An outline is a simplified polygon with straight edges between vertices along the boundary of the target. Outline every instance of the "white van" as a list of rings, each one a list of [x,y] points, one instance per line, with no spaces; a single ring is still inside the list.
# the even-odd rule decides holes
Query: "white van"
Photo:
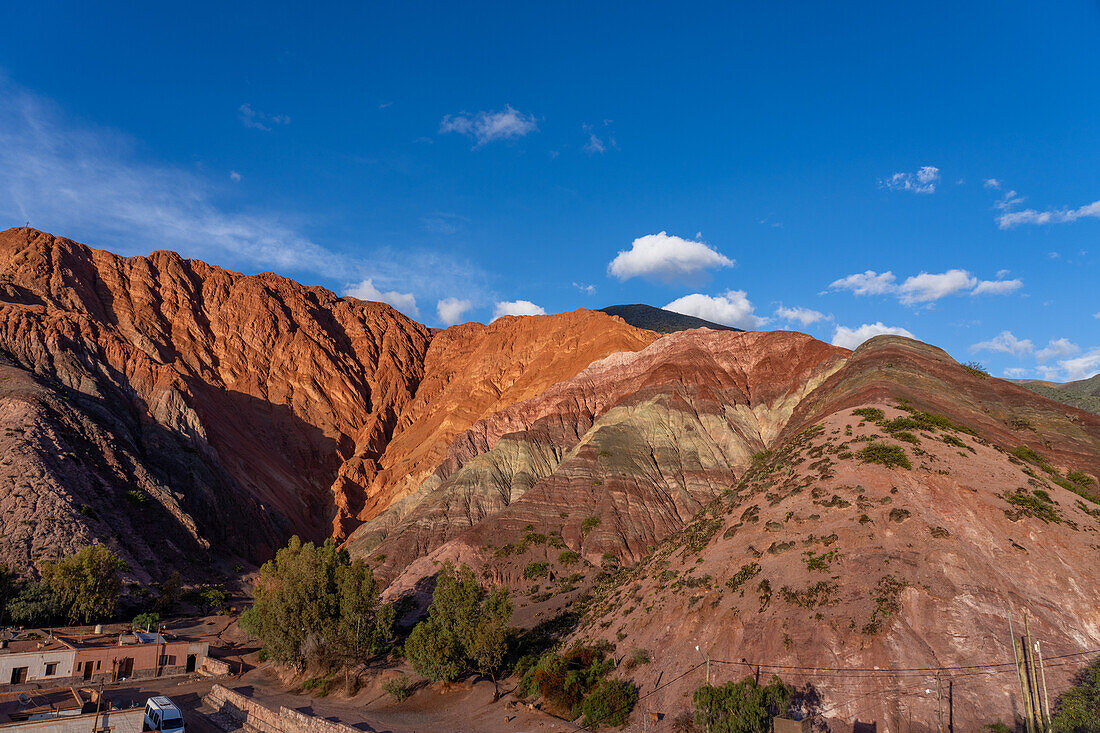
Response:
[[[162,733],[184,733],[185,729],[182,715],[179,709],[169,698],[162,696],[157,696],[148,699],[145,708],[143,731],[158,731]]]

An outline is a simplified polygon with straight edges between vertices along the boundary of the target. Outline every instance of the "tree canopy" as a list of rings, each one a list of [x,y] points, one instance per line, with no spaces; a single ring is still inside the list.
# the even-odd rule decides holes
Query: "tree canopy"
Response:
[[[75,623],[89,623],[93,621],[109,619],[114,615],[122,589],[120,574],[127,566],[113,551],[101,545],[91,545],[83,548],[76,553],[55,562],[44,562],[42,569],[42,580],[56,598],[69,621]]]
[[[786,714],[795,691],[793,687],[784,683],[777,675],[766,685],[760,685],[750,676],[739,682],[729,682],[720,686],[703,685],[694,692],[695,725],[714,733],[758,733],[771,730],[771,720],[773,716]]]
[[[254,605],[241,616],[240,626],[261,640],[265,658],[303,668],[310,663],[330,664],[338,661],[350,664],[382,650],[390,641],[393,624],[393,606],[380,603],[378,586],[369,567],[360,560],[354,561],[329,538],[320,546],[302,542],[296,535],[273,559],[262,566],[259,579],[254,591]]]
[[[493,588],[487,593],[478,582],[470,568],[464,565],[456,571],[452,564],[446,563],[439,574],[427,618],[415,627],[405,644],[405,652],[417,672],[432,680],[453,681],[471,669],[492,677],[495,683],[507,653],[508,623],[513,612],[506,587]]]

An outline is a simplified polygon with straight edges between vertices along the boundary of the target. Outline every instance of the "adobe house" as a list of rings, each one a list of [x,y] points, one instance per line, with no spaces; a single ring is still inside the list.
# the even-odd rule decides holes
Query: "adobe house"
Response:
[[[111,682],[129,679],[145,679],[186,674],[203,670],[208,654],[208,643],[177,638],[163,633],[69,634],[62,636],[39,630],[20,631],[15,638],[0,640],[0,691],[14,691],[52,686],[64,686],[90,682]]]
[[[75,648],[75,661],[73,673],[77,680],[88,682],[111,682],[126,679],[143,679],[192,673],[201,669],[208,652],[208,643],[175,638],[159,633],[136,632],[131,634],[108,635],[102,634],[69,639]]]
[[[35,631],[23,632],[14,638],[0,638],[0,689],[13,690],[42,683],[66,684],[73,677],[76,649],[72,644],[46,631]]]

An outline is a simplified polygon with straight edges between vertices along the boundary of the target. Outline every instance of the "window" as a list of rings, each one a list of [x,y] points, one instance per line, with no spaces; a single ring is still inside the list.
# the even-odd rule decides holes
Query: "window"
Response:
[[[52,676],[56,674],[57,666],[56,662],[45,663],[45,676]]]
[[[82,662],[77,662],[76,669],[77,672],[80,672],[82,668]]]
[[[98,660],[95,663],[95,670],[98,671],[101,669],[101,662],[102,661]]]

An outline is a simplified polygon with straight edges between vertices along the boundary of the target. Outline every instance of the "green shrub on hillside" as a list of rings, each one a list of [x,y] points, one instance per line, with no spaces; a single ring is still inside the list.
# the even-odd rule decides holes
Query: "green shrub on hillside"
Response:
[[[856,454],[863,463],[876,463],[891,468],[898,467],[911,470],[911,464],[903,448],[899,446],[879,441],[872,441]]]

